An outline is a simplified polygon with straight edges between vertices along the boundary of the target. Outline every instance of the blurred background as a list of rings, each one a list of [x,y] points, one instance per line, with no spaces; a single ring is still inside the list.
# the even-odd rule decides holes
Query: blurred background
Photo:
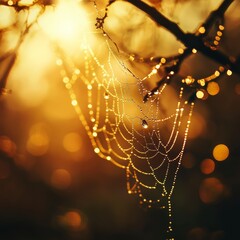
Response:
[[[33,26],[29,30],[25,31],[34,21],[43,7],[37,4],[30,8],[29,12],[25,10],[17,11],[12,7],[17,1],[0,1],[10,6],[0,6],[0,76],[1,82],[12,59],[14,60],[8,75],[7,89],[11,89],[11,94],[0,96],[0,239],[28,240],[51,240],[140,239],[163,239],[163,230],[168,219],[160,210],[147,210],[140,207],[136,198],[127,194],[125,173],[108,162],[101,159],[95,155],[87,135],[72,106],[67,92],[61,81],[59,70],[56,65],[56,57],[51,41],[57,41],[69,55],[78,54],[76,50],[81,40],[84,31],[91,32],[93,44],[97,45],[100,38],[94,28],[96,12],[91,1],[55,1],[57,8],[48,6]],[[240,212],[240,143],[239,139],[240,129],[240,77],[234,74],[230,76],[224,76],[208,90],[209,97],[204,100],[199,100],[196,105],[185,153],[173,196],[173,225],[176,239],[204,240],[239,239],[238,229]],[[145,57],[176,54],[181,45],[165,30],[159,29],[143,14],[129,5],[121,2],[113,4],[109,9],[109,16],[106,21],[106,28],[122,50]],[[149,1],[168,17],[176,22],[187,32],[194,32],[213,9],[219,5],[222,1],[189,1]],[[236,0],[225,14],[225,30],[220,49],[229,56],[236,57],[240,55],[240,21],[239,17],[240,1]],[[213,72],[217,65],[199,53],[185,60],[180,71],[181,76],[192,75],[199,78]],[[34,1],[19,1],[24,6],[29,6]],[[101,11],[106,3],[102,0],[98,6]],[[42,1],[46,4],[52,4],[52,1]],[[17,50],[16,59],[13,52]],[[106,57],[103,51],[102,58]]]

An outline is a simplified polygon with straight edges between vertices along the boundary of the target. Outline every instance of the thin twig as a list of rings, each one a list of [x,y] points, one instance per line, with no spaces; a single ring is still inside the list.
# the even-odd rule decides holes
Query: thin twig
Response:
[[[130,3],[147,14],[157,25],[166,28],[170,32],[180,41],[188,48],[197,50],[206,56],[222,65],[229,67],[234,73],[240,74],[240,65],[235,61],[231,58],[227,56],[219,51],[215,51],[208,47],[204,45],[201,36],[197,36],[194,34],[189,33],[185,33],[177,24],[171,21],[153,7],[150,6],[144,2],[140,0],[124,0]],[[233,1],[234,0],[224,0],[218,9],[219,9],[219,14],[224,14],[224,13]],[[211,24],[213,20],[206,20]]]
[[[9,62],[3,73],[2,77],[0,79],[0,96],[5,91],[6,83],[7,85],[7,80],[12,69],[15,63],[17,58],[17,54],[20,47],[25,39],[25,38],[29,32],[31,28],[38,20],[41,15],[44,11],[44,8],[42,8],[40,12],[38,14],[35,20],[31,24],[27,25],[27,19],[26,22],[26,27],[24,31],[21,34],[17,44],[12,52],[10,61]],[[8,57],[10,57],[9,55]]]
[[[12,51],[10,51],[6,53],[1,56],[0,57],[0,62],[4,61],[6,59],[12,55],[13,55],[14,52]]]
[[[202,25],[204,28],[205,26],[206,32],[203,34],[206,35],[208,31],[214,23],[217,20],[215,19],[223,18],[224,15],[229,6],[233,3],[234,0],[224,0],[220,6],[216,10],[211,12],[209,16],[206,20]]]

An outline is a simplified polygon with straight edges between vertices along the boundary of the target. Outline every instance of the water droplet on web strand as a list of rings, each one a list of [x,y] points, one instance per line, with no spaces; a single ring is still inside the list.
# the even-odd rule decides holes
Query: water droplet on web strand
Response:
[[[109,95],[110,94],[106,93],[105,92],[104,97],[106,100],[109,99]]]
[[[98,154],[100,153],[100,150],[97,146],[95,149],[94,147],[94,152]]]
[[[143,99],[143,103],[146,103],[148,100],[149,96],[150,95],[146,94]]]
[[[142,122],[142,126],[145,130],[146,129],[148,128],[148,124],[147,121],[143,119]]]

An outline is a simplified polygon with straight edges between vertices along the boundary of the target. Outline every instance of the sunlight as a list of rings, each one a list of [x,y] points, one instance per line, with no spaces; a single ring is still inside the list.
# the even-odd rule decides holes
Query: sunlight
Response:
[[[89,24],[86,12],[81,5],[79,0],[59,0],[56,7],[49,7],[45,13],[40,20],[40,24],[44,31],[49,35],[51,39],[60,43],[63,45],[75,44],[79,43],[79,38],[82,38],[84,32],[86,32],[89,27]]]

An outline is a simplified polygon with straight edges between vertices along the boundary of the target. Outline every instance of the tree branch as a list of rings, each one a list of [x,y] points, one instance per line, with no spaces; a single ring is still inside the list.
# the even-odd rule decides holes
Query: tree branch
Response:
[[[11,70],[15,63],[17,56],[16,52],[14,53],[13,53],[10,60],[8,65],[7,66],[0,80],[0,96],[3,93],[7,92],[6,91],[5,87],[6,85],[7,80]]]
[[[211,27],[216,20],[216,19],[221,18],[223,18],[224,14],[228,8],[233,2],[235,0],[224,0],[220,6],[219,6],[217,10],[211,12],[209,16],[206,20],[203,25],[207,31],[210,27]],[[207,32],[206,30],[205,34],[205,36]]]
[[[5,88],[7,83],[7,80],[12,69],[15,63],[17,58],[17,54],[20,47],[25,39],[31,28],[38,20],[41,15],[44,11],[44,8],[42,8],[36,17],[36,19],[29,25],[27,25],[27,19],[26,22],[26,27],[22,33],[21,34],[17,44],[14,49],[15,50],[11,51],[11,54],[7,56],[7,55],[2,59],[4,59],[7,57],[11,57],[9,62],[3,73],[3,74],[0,79],[0,96],[5,93],[6,93],[10,92]]]
[[[205,45],[203,41],[201,36],[197,36],[194,34],[189,33],[185,33],[177,24],[171,21],[153,7],[152,7],[145,3],[140,0],[124,0],[130,3],[147,14],[157,25],[163,27],[173,34],[176,38],[180,41],[188,48],[197,50],[206,56],[222,65],[231,69],[234,73],[240,74],[240,64],[236,61],[229,57],[219,51],[215,51]],[[213,23],[216,16],[222,16],[230,5],[234,0],[224,0],[218,9],[212,13],[206,21],[209,26]]]
[[[1,56],[0,57],[0,62],[4,61],[6,59],[12,55],[13,53],[13,51],[10,51],[6,53]]]

